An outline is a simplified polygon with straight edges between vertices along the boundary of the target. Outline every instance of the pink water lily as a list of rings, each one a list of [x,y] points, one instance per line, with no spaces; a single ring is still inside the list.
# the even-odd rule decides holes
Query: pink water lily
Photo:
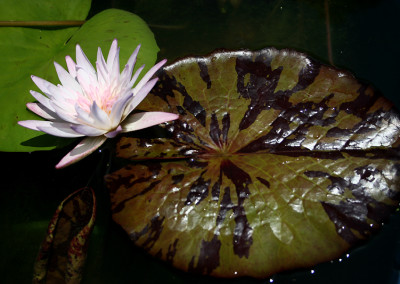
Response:
[[[31,90],[32,95],[39,103],[27,103],[28,109],[47,120],[29,120],[17,122],[22,126],[56,136],[63,137],[86,137],[55,166],[61,168],[76,162],[87,156],[101,146],[108,138],[112,138],[122,132],[129,132],[145,128],[179,118],[177,114],[162,112],[146,112],[130,114],[146,96],[155,85],[157,78],[152,78],[156,71],[164,65],[166,60],[161,61],[151,68],[135,86],[134,85],[144,66],[142,66],[132,75],[140,45],[135,50],[120,74],[119,49],[116,39],[112,43],[106,62],[100,47],[97,52],[96,71],[78,44],[76,48],[76,63],[67,55],[66,60],[68,71],[55,62],[55,67],[61,84],[56,85],[33,75],[32,80],[44,94]]]

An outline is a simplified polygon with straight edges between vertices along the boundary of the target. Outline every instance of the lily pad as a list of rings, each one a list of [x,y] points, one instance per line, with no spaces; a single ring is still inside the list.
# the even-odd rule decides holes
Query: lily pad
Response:
[[[180,113],[180,119],[165,126],[171,137],[149,139],[122,137],[117,146],[117,157],[133,160],[129,164],[105,177],[110,190],[113,219],[123,227],[135,244],[143,248],[151,254],[183,270],[221,277],[235,277],[242,276],[265,277],[284,270],[311,266],[338,257],[354,245],[368,238],[399,204],[399,154],[400,116],[391,103],[370,86],[357,80],[347,72],[321,64],[304,54],[294,51],[269,48],[259,51],[220,51],[205,57],[193,57],[182,59],[167,67],[159,74],[160,82],[139,107],[144,110],[160,110]]]
[[[110,9],[97,14],[80,27],[41,27],[31,28],[9,27],[0,29],[0,38],[3,42],[0,46],[0,53],[8,56],[2,56],[0,62],[3,68],[0,78],[0,104],[3,110],[0,114],[0,151],[20,151],[48,150],[66,145],[74,140],[55,137],[21,127],[16,123],[21,120],[41,119],[26,109],[26,103],[34,100],[29,91],[34,90],[39,91],[32,81],[30,76],[34,75],[45,79],[55,84],[60,83],[53,64],[54,60],[66,68],[65,59],[66,54],[75,59],[75,45],[79,43],[89,59],[94,64],[98,47],[102,48],[103,52],[109,50],[112,40],[117,38],[120,47],[120,64],[125,64],[131,54],[138,44],[142,45],[136,68],[146,63],[146,72],[156,61],[158,49],[153,34],[145,22],[136,15],[122,10]],[[82,20],[86,18],[90,5],[90,1],[69,1],[70,6],[66,9],[64,1],[40,1],[41,5],[29,4],[35,6],[27,13],[22,0],[19,9],[13,9],[9,15],[0,15],[9,21],[11,16],[19,20]],[[49,11],[53,11],[59,17],[55,19]],[[17,15],[18,10],[22,13]]]
[[[85,263],[88,246],[88,241],[94,225],[96,212],[96,201],[93,190],[87,188],[83,188],[73,193],[62,202],[57,209],[49,225],[47,235],[41,246],[39,254],[34,267],[34,274],[33,283],[79,283],[82,277],[83,268]]]

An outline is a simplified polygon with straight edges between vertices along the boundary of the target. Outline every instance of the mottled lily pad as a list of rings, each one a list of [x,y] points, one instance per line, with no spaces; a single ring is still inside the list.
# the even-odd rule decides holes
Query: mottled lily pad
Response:
[[[96,201],[93,190],[87,188],[83,188],[73,193],[62,202],[57,209],[49,225],[47,235],[41,246],[34,268],[34,274],[33,283],[80,283],[85,262],[88,245],[88,241],[94,225],[96,210]]]
[[[160,82],[140,107],[144,110],[160,110],[180,113],[180,119],[166,126],[172,137],[148,139],[122,137],[117,147],[118,157],[133,160],[130,164],[106,177],[111,196],[113,219],[124,228],[137,246],[183,270],[224,277],[250,276],[265,277],[283,270],[306,267],[338,257],[355,244],[368,238],[399,204],[399,143],[400,117],[392,104],[371,87],[357,80],[349,73],[322,64],[299,52],[269,48],[259,51],[217,52],[205,57],[183,59],[167,67],[159,74]]]

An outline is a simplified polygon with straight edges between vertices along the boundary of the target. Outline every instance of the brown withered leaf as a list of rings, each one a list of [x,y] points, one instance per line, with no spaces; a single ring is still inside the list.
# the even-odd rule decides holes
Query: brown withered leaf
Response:
[[[270,48],[259,51],[216,52],[206,57],[186,58],[166,67],[159,75],[160,81],[139,108],[148,111],[160,110],[179,113],[181,118],[165,126],[172,138],[152,139],[121,138],[117,147],[117,155],[122,158],[131,159],[132,163],[106,177],[111,196],[113,219],[124,228],[135,243],[150,253],[183,270],[223,277],[251,276],[265,277],[283,270],[309,266],[338,257],[353,245],[369,237],[399,204],[399,140],[400,118],[392,104],[371,87],[357,80],[349,73],[322,64],[299,52]]]
[[[70,283],[68,284],[80,283],[83,268],[85,263],[88,241],[94,225],[96,210],[96,200],[93,190],[89,188],[82,188],[73,193],[62,202],[57,209],[49,225],[46,238],[42,244],[34,266],[34,272],[33,283]]]

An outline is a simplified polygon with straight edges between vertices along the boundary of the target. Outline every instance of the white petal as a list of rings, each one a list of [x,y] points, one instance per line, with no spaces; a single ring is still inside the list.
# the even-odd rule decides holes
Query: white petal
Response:
[[[152,67],[139,82],[135,87],[133,90],[134,94],[136,94],[147,82],[155,73],[155,72],[165,64],[167,60],[165,59],[164,59]]]
[[[50,120],[54,120],[59,119],[59,118],[56,113],[43,106],[42,104],[32,103],[27,103],[27,108],[36,114],[40,116],[45,119]]]
[[[70,56],[66,56],[66,61],[69,74],[70,73],[72,77],[76,78],[76,64]]]
[[[124,113],[124,111],[127,105],[133,96],[133,94],[131,93],[127,93],[129,94],[116,101],[112,108],[110,115],[111,124],[112,126],[116,126],[121,120]]]
[[[107,59],[107,66],[109,71],[113,70],[112,69],[112,66],[114,62],[115,56],[116,56],[118,47],[118,43],[116,39],[114,39],[111,45]]]
[[[94,122],[95,126],[99,128],[108,130],[111,126],[111,122],[109,116],[100,108],[98,106],[96,102],[97,101],[94,101],[91,107],[90,113],[93,118],[94,118]]]
[[[40,103],[50,110],[54,112],[55,112],[54,108],[51,106],[50,101],[48,98],[37,92],[31,90],[30,92],[33,97]]]
[[[71,112],[59,106],[53,101],[54,102],[51,102],[52,105],[55,110],[56,114],[63,120],[67,122],[74,123],[74,124],[79,123],[76,119],[76,117],[75,112]]]
[[[51,93],[55,95],[51,98],[53,99],[65,101],[69,101],[69,104],[71,104],[71,101],[75,101],[81,96],[83,91],[78,83],[79,89],[78,91],[64,86],[63,85],[59,85],[56,87],[55,88],[51,87],[49,89],[53,92]]]
[[[88,98],[93,99],[92,96],[95,92],[93,88],[97,87],[97,78],[94,77],[83,68],[79,66],[77,68],[77,79],[82,89],[88,97]]]
[[[58,122],[51,122],[50,126],[38,126],[38,129],[41,131],[54,136],[70,138],[78,137],[85,136],[79,133],[78,133],[71,128],[71,124],[70,123]]]
[[[119,57],[119,53],[120,49],[118,48],[114,58],[114,60],[112,64],[111,69],[109,69],[111,73],[110,76],[112,80],[115,79],[119,78],[120,74],[120,68]]]
[[[74,163],[84,158],[93,152],[98,148],[105,142],[107,138],[104,136],[100,136],[98,137],[87,137],[85,138],[70,152],[56,165],[56,168],[59,169],[65,167]]]
[[[51,97],[52,97],[51,91],[49,90],[49,86],[54,86],[55,88],[55,85],[39,77],[32,75],[31,78],[33,81],[37,86],[46,96]]]
[[[139,44],[132,54],[128,60],[127,64],[129,67],[129,73],[130,75],[133,71],[133,67],[135,66],[138,52],[139,52],[141,45]]]
[[[130,116],[121,124],[122,128],[122,132],[128,132],[138,130],[159,124],[165,122],[177,119],[179,116],[175,114],[171,113],[161,112],[143,112],[141,113],[137,113]]]
[[[76,48],[76,55],[77,65],[83,68],[84,70],[92,75],[95,75],[95,70],[90,62],[83,51],[79,45],[77,45]]]
[[[48,123],[48,121],[29,120],[24,120],[26,121],[18,121],[18,123],[19,125],[33,130],[40,131],[37,127],[41,125],[45,122],[46,123]]]
[[[137,107],[140,103],[147,95],[157,82],[158,78],[155,78],[148,82],[147,82],[143,88],[139,90],[139,92],[135,95],[134,96],[129,105],[125,108],[123,116],[123,119],[130,114],[131,111]]]
[[[85,125],[72,125],[71,128],[78,133],[82,134],[84,136],[98,136],[102,135],[108,131]]]
[[[129,85],[126,87],[131,88],[132,88],[134,84],[139,76],[142,70],[144,69],[145,65],[143,65],[137,69],[130,82],[129,81]]]
[[[120,82],[125,85],[127,82],[131,80],[132,73],[136,62],[137,56],[138,53],[141,46],[140,43],[130,57],[121,75]],[[128,88],[130,88],[134,85],[132,84],[133,85]]]
[[[102,53],[101,48],[98,48],[96,66],[97,70],[97,74],[99,83],[103,85],[104,83],[108,82],[108,76],[109,70],[108,72],[107,66]]]
[[[118,126],[115,130],[108,132],[104,134],[107,138],[113,138],[118,135],[118,134],[122,132],[122,128],[119,124]]]
[[[77,104],[75,107],[75,110],[77,114],[77,121],[81,122],[79,123],[82,124],[93,125],[94,121],[94,119],[85,111],[80,107]]]
[[[68,87],[73,90],[79,92],[81,91],[81,89],[78,82],[76,81],[74,77],[72,77],[70,73],[69,73],[60,65],[56,62],[54,62],[55,68],[61,83],[63,86]]]
[[[69,123],[60,122],[42,121],[32,120],[28,120],[26,121],[19,121],[18,124],[25,127],[30,129],[44,132],[54,136],[71,138],[74,137],[80,137],[85,135],[83,135],[78,133],[71,129],[71,124]]]

